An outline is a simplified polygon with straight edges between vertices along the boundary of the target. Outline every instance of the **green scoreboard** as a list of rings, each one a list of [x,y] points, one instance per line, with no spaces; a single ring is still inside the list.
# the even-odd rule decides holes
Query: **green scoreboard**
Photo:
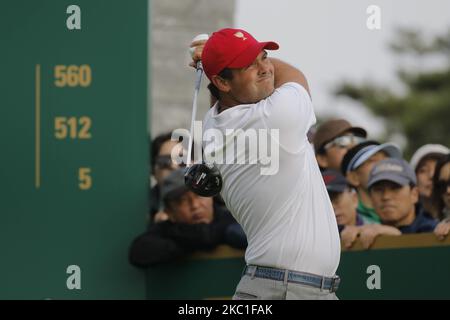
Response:
[[[149,147],[147,121],[148,0],[121,1],[101,0],[7,0],[2,2],[0,13],[0,112],[2,124],[0,130],[0,299],[142,299],[146,297],[144,273],[129,265],[127,252],[132,239],[143,230],[148,209],[148,153]]]

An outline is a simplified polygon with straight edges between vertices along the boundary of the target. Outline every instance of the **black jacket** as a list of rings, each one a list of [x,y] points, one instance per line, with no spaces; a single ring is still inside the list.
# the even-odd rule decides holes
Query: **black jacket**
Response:
[[[194,224],[174,223],[170,221],[166,221],[154,224],[150,224],[147,231],[143,234],[137,237],[132,243],[129,252],[129,260],[132,265],[143,268],[160,263],[167,262],[191,253],[196,250],[211,250],[220,244],[227,244],[236,246],[234,239],[227,239],[229,232],[227,232],[228,227],[233,225],[236,227],[236,222],[227,209],[221,206],[215,205],[213,221],[209,224],[202,223],[198,224]]]
[[[438,223],[439,222],[430,215],[430,214],[425,211],[420,203],[416,203],[415,210],[416,216],[414,220],[410,225],[397,227],[403,234],[416,233],[420,233],[433,232]]]
[[[158,184],[157,184],[150,190],[149,197],[150,208],[149,213],[150,217],[150,221],[153,221],[155,215],[159,210],[160,212],[160,189]]]

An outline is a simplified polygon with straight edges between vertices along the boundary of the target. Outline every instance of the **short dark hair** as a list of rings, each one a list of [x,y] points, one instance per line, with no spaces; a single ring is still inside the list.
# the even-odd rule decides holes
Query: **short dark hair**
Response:
[[[159,135],[152,140],[150,151],[150,160],[151,172],[154,173],[155,160],[158,155],[163,144],[168,141],[171,141],[172,133],[173,132],[168,132]]]
[[[233,74],[231,69],[230,68],[225,68],[217,75],[224,79],[228,80],[232,80],[233,78]],[[218,100],[220,99],[220,92],[218,88],[211,82],[210,83],[208,86],[208,88],[212,96]]]

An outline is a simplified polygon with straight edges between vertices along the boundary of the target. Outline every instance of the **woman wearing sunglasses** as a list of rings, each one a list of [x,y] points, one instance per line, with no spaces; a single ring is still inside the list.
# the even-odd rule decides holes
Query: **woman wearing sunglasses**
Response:
[[[433,185],[432,200],[435,207],[438,213],[438,217],[441,222],[434,231],[437,236],[442,239],[449,233],[450,229],[450,153],[449,153],[437,163],[433,180]]]

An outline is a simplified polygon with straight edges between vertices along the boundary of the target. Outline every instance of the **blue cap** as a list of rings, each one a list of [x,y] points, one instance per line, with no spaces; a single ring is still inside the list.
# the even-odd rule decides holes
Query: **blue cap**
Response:
[[[390,181],[402,186],[411,184],[416,185],[417,183],[415,172],[409,164],[405,160],[401,159],[397,159],[389,158],[390,159],[385,159],[377,163],[373,168],[370,173],[368,185],[368,189],[378,182],[383,181]]]

